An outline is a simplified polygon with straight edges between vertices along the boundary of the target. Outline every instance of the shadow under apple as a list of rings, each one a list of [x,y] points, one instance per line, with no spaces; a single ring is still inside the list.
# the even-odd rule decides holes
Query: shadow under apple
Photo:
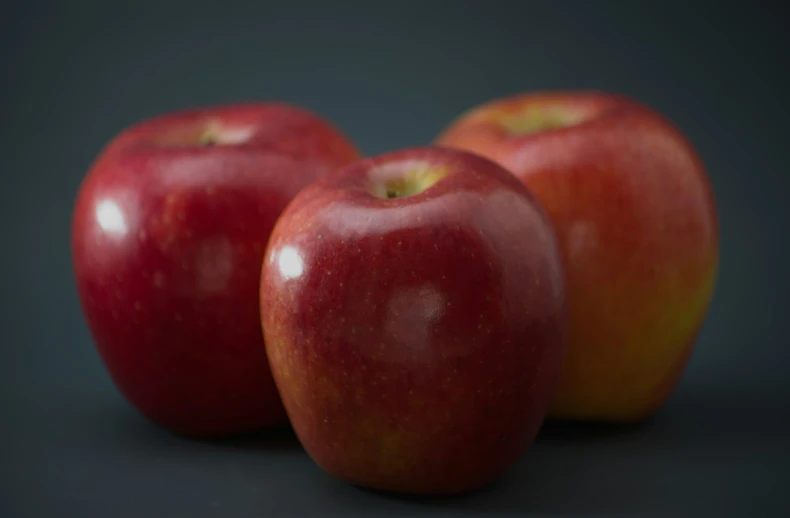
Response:
[[[139,447],[145,444],[148,448],[155,449],[167,447],[176,450],[236,450],[292,452],[299,452],[303,451],[297,437],[290,424],[284,424],[276,427],[221,437],[205,438],[185,435],[169,430],[146,418],[127,405],[102,405],[96,412],[97,428],[103,430],[102,435],[106,437],[113,437],[125,444]]]
[[[220,438],[204,439],[189,439],[195,441],[202,442],[210,446],[246,450],[265,450],[298,451],[303,450],[293,429],[288,423],[277,427]]]

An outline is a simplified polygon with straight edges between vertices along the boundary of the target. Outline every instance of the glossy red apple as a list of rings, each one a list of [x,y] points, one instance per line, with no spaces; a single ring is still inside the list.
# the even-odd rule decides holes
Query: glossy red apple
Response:
[[[550,414],[554,418],[635,422],[650,416],[660,408],[676,386],[688,360],[711,300],[718,266],[719,232],[714,196],[703,163],[692,145],[671,122],[654,110],[634,100],[604,92],[567,91],[524,94],[488,102],[463,114],[435,140],[439,145],[472,151],[500,163],[525,183],[546,208],[558,233],[565,264],[570,316],[568,352],[559,387]]]
[[[258,295],[260,269],[266,243],[277,216],[299,190],[318,177],[359,157],[353,145],[336,129],[316,115],[297,107],[271,103],[251,103],[194,109],[157,116],[126,129],[102,151],[81,185],[73,215],[72,243],[73,263],[80,301],[95,343],[115,383],[135,407],[151,420],[175,432],[195,436],[216,436],[245,432],[287,420],[269,370],[259,322]]]
[[[356,485],[395,492],[433,494],[463,492],[487,484],[506,470],[532,442],[542,422],[559,373],[564,347],[566,312],[560,257],[555,235],[541,207],[517,179],[492,162],[468,153],[417,147],[363,160],[323,177],[297,195],[276,224],[265,256],[261,286],[261,316],[270,364],[293,427],[310,456],[327,472]]]

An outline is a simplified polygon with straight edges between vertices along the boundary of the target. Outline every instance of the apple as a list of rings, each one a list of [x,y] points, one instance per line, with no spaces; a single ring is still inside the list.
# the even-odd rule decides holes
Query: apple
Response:
[[[493,162],[469,153],[428,147],[404,149],[359,161],[322,177],[297,195],[276,223],[264,258],[260,292],[262,328],[272,372],[294,430],[308,454],[325,471],[354,485],[392,492],[418,494],[462,493],[487,484],[505,471],[532,442],[545,416],[562,362],[567,319],[559,246],[544,210],[518,180]]]
[[[305,109],[284,104],[251,102],[180,110],[152,117],[128,127],[108,143],[93,163],[79,190],[73,214],[71,241],[74,273],[81,306],[96,346],[114,382],[134,407],[150,420],[178,434],[209,437],[241,433],[286,422],[287,418],[269,370],[259,322],[258,298],[259,274],[267,241],[277,216],[298,191],[317,177],[360,157],[354,146],[328,122]]]
[[[570,317],[568,348],[560,383],[548,416],[556,419],[628,422],[644,421],[662,407],[682,376],[711,301],[718,267],[719,231],[714,195],[704,166],[694,147],[671,121],[655,110],[631,98],[609,92],[568,90],[525,93],[489,101],[467,111],[446,127],[435,140],[436,145],[469,151],[493,160],[510,171],[531,190],[547,210],[559,237],[564,266]]]

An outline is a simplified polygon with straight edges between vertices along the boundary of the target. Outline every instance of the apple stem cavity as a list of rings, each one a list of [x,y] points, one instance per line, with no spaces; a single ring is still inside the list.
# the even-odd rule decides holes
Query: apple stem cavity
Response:
[[[390,200],[417,195],[427,190],[448,174],[446,168],[423,163],[415,164],[400,166],[397,170],[388,169],[372,173],[374,178],[371,193],[378,198]]]
[[[242,144],[248,141],[252,134],[252,128],[248,127],[222,127],[215,123],[210,123],[198,137],[198,145],[202,147],[229,146]]]
[[[584,119],[583,114],[565,110],[552,109],[551,107],[529,107],[519,112],[502,114],[499,117],[499,122],[507,131],[510,135],[525,135],[569,127],[581,123]]]
[[[217,143],[217,139],[212,135],[204,135],[201,139],[199,143],[201,146],[206,147],[211,147],[216,145]]]

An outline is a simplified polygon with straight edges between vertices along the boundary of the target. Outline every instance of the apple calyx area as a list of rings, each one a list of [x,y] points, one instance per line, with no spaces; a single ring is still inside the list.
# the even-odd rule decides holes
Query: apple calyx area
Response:
[[[254,136],[254,128],[242,125],[226,126],[213,121],[202,121],[196,123],[192,122],[178,128],[156,134],[150,141],[158,147],[172,148],[195,147],[201,148],[205,147],[230,146],[245,144]]]
[[[252,133],[252,128],[240,127],[230,128],[222,127],[215,123],[209,123],[199,136],[198,145],[205,147],[227,145],[238,145],[248,141]]]
[[[496,115],[496,122],[505,129],[508,134],[515,136],[526,135],[574,126],[582,122],[586,119],[584,114],[562,107],[528,105],[515,112],[503,112]]]
[[[425,191],[434,185],[447,175],[447,169],[443,166],[439,166],[420,161],[409,161],[389,164],[375,169],[370,173],[371,180],[371,194],[382,199],[391,199],[402,198],[416,195]]]

